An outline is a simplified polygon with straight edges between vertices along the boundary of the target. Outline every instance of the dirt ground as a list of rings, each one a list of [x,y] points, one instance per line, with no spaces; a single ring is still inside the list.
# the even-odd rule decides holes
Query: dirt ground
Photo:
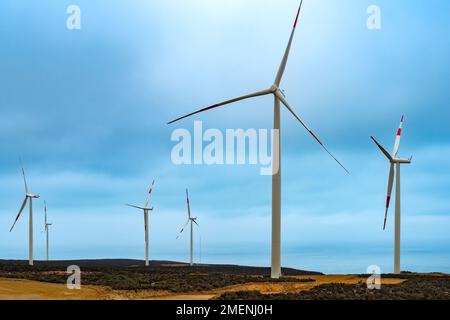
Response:
[[[365,279],[354,275],[317,275],[313,276],[293,276],[299,279],[305,278],[317,280],[314,282],[289,282],[271,283],[267,282],[240,284],[210,291],[190,293],[174,293],[166,291],[135,291],[115,290],[105,287],[89,285],[90,286],[84,286],[79,290],[70,290],[63,284],[58,284],[18,279],[0,279],[0,300],[80,300],[143,299],[168,300],[209,300],[226,292],[249,291],[256,290],[266,294],[297,292],[310,289],[321,284],[333,283],[356,284],[361,282],[365,282]],[[406,280],[402,279],[387,278],[382,278],[382,284],[399,284]]]
[[[18,279],[0,279],[0,300],[81,300],[87,300],[108,299],[108,295],[107,290],[100,288],[102,287],[86,286],[79,290],[69,290],[65,285],[33,281]]]

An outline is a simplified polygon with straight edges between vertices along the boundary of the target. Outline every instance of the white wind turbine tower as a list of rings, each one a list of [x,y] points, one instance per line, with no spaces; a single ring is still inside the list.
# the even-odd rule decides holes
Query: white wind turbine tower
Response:
[[[190,204],[188,192],[188,189],[186,189],[187,208],[188,214],[188,218],[185,224],[180,231],[177,237],[177,239],[180,237],[184,230],[186,226],[190,223],[190,266],[193,266],[193,224],[195,224],[199,226],[197,222],[197,217],[191,217]]]
[[[372,137],[371,138],[382,152],[386,156],[390,163],[390,170],[389,174],[386,207],[383,230],[385,230],[386,226],[387,216],[390,203],[394,179],[394,173],[396,173],[395,212],[395,242],[394,265],[394,273],[399,274],[401,270],[400,267],[400,244],[401,222],[401,204],[400,181],[400,168],[401,164],[410,164],[412,160],[412,156],[410,159],[402,159],[397,156],[399,149],[404,117],[402,116],[396,136],[393,152],[390,154]]]
[[[44,225],[45,229],[44,230],[46,234],[46,260],[49,261],[49,226],[53,225],[52,224],[47,222],[47,208],[46,201],[44,201],[45,220],[45,224]]]
[[[19,211],[13,224],[10,230],[10,232],[12,231],[16,223],[20,217],[27,203],[28,200],[29,202],[29,265],[33,267],[33,210],[32,203],[33,199],[36,199],[41,197],[37,194],[33,194],[29,192],[26,178],[24,170],[22,166],[22,173],[24,182],[25,192],[25,197]]]
[[[145,266],[149,266],[149,230],[148,232],[149,226],[149,211],[153,211],[153,207],[149,209],[148,205],[152,192],[155,182],[155,180],[153,180],[152,184],[148,192],[148,194],[145,202],[143,207],[135,205],[127,204],[127,206],[135,208],[142,210],[144,214],[145,236]]]
[[[210,106],[176,119],[167,124],[170,124],[197,114],[203,112],[243,100],[261,96],[270,95],[274,95],[274,123],[273,127],[275,131],[273,139],[273,159],[272,188],[272,244],[271,275],[272,278],[279,278],[281,275],[281,256],[280,252],[281,238],[281,160],[280,143],[281,139],[280,122],[280,103],[284,105],[287,109],[300,123],[308,132],[333,159],[348,173],[347,169],[336,159],[306,124],[291,107],[288,103],[283,92],[279,87],[286,67],[290,51],[301,9],[303,1],[301,1],[289,40],[288,44],[283,57],[274,82],[270,88],[233,99]]]

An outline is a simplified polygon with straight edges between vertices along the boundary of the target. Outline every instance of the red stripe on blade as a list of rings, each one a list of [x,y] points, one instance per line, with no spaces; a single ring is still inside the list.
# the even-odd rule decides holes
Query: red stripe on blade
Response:
[[[389,195],[387,198],[386,204],[386,208],[389,208],[390,202],[391,197]]]
[[[152,184],[149,190],[149,194],[153,193],[152,192],[152,189],[155,183],[155,180],[153,180]]]
[[[322,145],[322,143],[314,133],[310,130],[309,129],[310,134]]]
[[[298,21],[301,9],[302,2],[301,1],[300,6],[298,10],[294,25],[294,29],[296,28]]]
[[[399,128],[397,134],[397,136],[401,136],[402,130],[403,129]]]

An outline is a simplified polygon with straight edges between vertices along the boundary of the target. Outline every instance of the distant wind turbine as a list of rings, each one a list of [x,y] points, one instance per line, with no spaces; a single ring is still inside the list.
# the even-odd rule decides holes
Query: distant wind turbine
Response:
[[[44,230],[46,234],[46,260],[49,261],[49,226],[53,225],[52,224],[47,222],[47,208],[46,201],[44,201],[45,220],[45,224],[44,225],[45,229]]]
[[[243,100],[261,96],[270,95],[274,96],[274,128],[278,134],[273,136],[273,161],[272,190],[272,244],[271,275],[272,278],[279,278],[281,275],[281,256],[280,252],[281,240],[281,162],[280,143],[281,139],[280,122],[280,103],[284,105],[287,109],[299,122],[307,131],[334,160],[348,173],[347,169],[336,159],[316,135],[297,114],[288,103],[283,92],[279,87],[284,74],[298,21],[300,14],[303,0],[300,3],[289,41],[273,84],[270,88],[216,104],[207,107],[178,118],[168,123],[169,124],[173,123],[194,115]]]
[[[193,266],[193,224],[195,224],[199,226],[197,222],[197,217],[193,217],[191,216],[190,205],[188,190],[187,188],[186,190],[187,208],[188,214],[188,218],[185,224],[181,229],[177,237],[177,239],[180,237],[184,230],[186,226],[190,223],[190,266]]]
[[[29,202],[29,265],[33,267],[33,213],[32,200],[40,198],[41,197],[37,194],[33,194],[29,192],[26,178],[24,169],[22,166],[22,173],[24,182],[25,190],[25,197],[19,211],[13,224],[10,230],[10,232],[12,231],[16,223],[20,217],[27,203],[28,200]]]
[[[145,202],[143,207],[135,205],[127,204],[127,206],[143,210],[144,215],[145,235],[145,266],[149,266],[149,231],[148,233],[149,225],[149,211],[153,211],[153,207],[149,209],[148,205],[152,192],[155,182],[155,180],[153,180],[152,184],[148,192],[148,194]]]
[[[390,163],[390,169],[388,181],[388,186],[383,231],[386,227],[387,216],[390,203],[394,179],[394,173],[396,173],[396,189],[395,196],[396,194],[395,209],[395,243],[394,266],[394,273],[399,274],[401,270],[400,267],[400,244],[401,222],[401,205],[400,182],[400,164],[410,164],[412,160],[412,156],[410,159],[402,159],[397,157],[399,149],[404,119],[402,115],[399,127],[397,131],[393,152],[390,155],[372,136],[371,138],[382,152],[386,156]]]

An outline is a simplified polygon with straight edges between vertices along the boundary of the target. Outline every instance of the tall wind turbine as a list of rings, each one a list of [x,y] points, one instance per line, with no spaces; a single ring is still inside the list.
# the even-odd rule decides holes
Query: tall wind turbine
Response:
[[[280,254],[281,232],[281,162],[280,143],[281,139],[280,122],[280,103],[284,105],[287,109],[299,122],[307,131],[334,160],[348,173],[347,169],[334,157],[317,136],[296,113],[288,103],[283,92],[279,87],[287,64],[290,51],[300,14],[303,1],[302,0],[299,6],[289,41],[273,84],[270,88],[216,104],[207,107],[176,119],[167,124],[170,124],[194,115],[243,100],[261,96],[270,95],[274,95],[274,123],[273,127],[278,134],[274,134],[273,141],[273,159],[272,188],[272,244],[271,275],[272,278],[279,278],[281,275],[281,259]]]
[[[149,266],[149,234],[148,230],[149,226],[149,211],[153,211],[153,207],[149,209],[148,205],[152,192],[155,182],[155,180],[153,180],[152,184],[148,192],[148,194],[143,207],[135,205],[127,204],[127,206],[131,207],[136,208],[143,211],[144,215],[145,235],[145,266]]]
[[[394,266],[394,273],[399,274],[400,272],[400,243],[401,221],[401,205],[400,182],[400,168],[401,164],[410,164],[412,160],[412,156],[410,159],[403,159],[398,157],[398,154],[404,119],[404,116],[402,116],[396,136],[393,152],[390,155],[372,136],[371,138],[382,152],[386,156],[390,163],[390,168],[388,182],[387,196],[383,230],[385,230],[386,226],[387,216],[390,203],[394,179],[394,174],[396,174],[395,211],[395,243]]]
[[[45,229],[44,230],[46,234],[46,260],[49,261],[49,226],[53,225],[52,224],[47,222],[47,208],[46,201],[44,201],[45,220],[45,226],[44,224]]]
[[[187,188],[186,190],[187,208],[188,214],[188,218],[185,224],[180,231],[177,237],[177,239],[180,237],[184,230],[186,226],[190,223],[190,266],[193,266],[193,224],[195,224],[199,226],[197,222],[196,223],[197,217],[193,217],[191,216],[190,205],[188,190]]]
[[[10,232],[12,231],[16,223],[20,217],[27,203],[28,200],[29,203],[29,265],[33,267],[33,210],[32,203],[33,199],[37,199],[41,197],[37,194],[33,194],[29,192],[26,178],[24,169],[22,166],[22,173],[24,182],[25,192],[25,197],[19,211],[13,224],[10,230]]]

